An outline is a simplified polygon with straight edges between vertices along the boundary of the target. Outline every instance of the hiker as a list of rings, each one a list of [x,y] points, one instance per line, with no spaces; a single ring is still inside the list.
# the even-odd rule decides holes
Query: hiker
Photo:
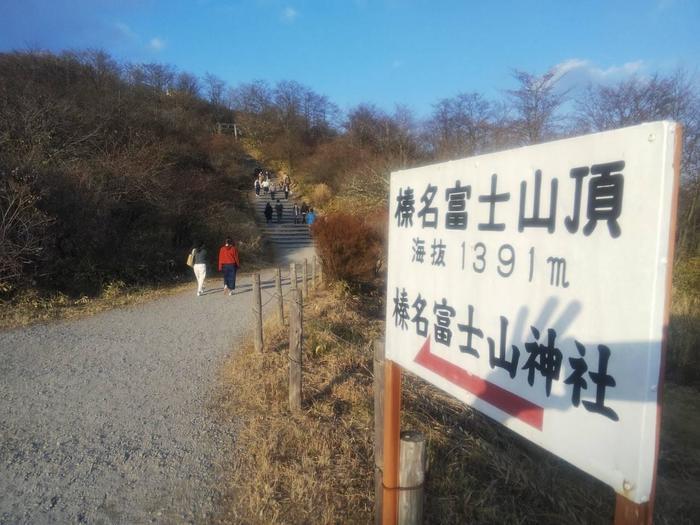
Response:
[[[233,240],[230,238],[226,238],[225,245],[221,247],[219,254],[218,266],[219,272],[223,271],[224,283],[224,292],[229,291],[229,295],[233,295],[233,290],[235,289],[236,273],[240,265],[238,251]]]
[[[300,208],[301,214],[302,224],[306,224],[306,217],[309,210],[309,208],[305,201],[303,203],[302,201],[301,210]]]
[[[277,199],[275,207],[275,209],[277,217],[277,223],[281,223],[282,219],[283,210],[283,206],[280,201],[281,200]]]
[[[277,189],[276,184],[273,180],[270,185],[270,192],[271,200],[275,200],[275,194]]]
[[[289,195],[289,191],[290,191],[288,182],[285,182],[283,186],[283,188],[285,196],[285,200],[288,200]]]
[[[307,214],[306,217],[306,224],[310,226],[312,225],[315,220],[316,216],[313,208],[311,208]]]
[[[272,219],[273,210],[271,205],[269,201],[268,201],[265,208],[264,213],[266,219],[266,223],[268,223],[269,224]]]
[[[197,284],[197,296],[203,295],[204,290],[204,284],[206,276],[207,252],[203,242],[195,242],[195,247],[192,252],[193,256],[193,269]]]
[[[254,186],[256,197],[259,197],[261,188],[260,183],[258,178],[256,178],[254,182]]]
[[[301,218],[301,214],[299,206],[297,203],[294,203],[293,208],[293,214],[294,224],[298,224],[299,223]]]
[[[267,195],[269,191],[269,181],[268,179],[264,179],[262,182],[262,186],[264,194]]]

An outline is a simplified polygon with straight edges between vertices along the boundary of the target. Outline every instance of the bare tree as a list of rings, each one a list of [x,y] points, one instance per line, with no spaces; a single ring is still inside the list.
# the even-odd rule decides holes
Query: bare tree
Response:
[[[139,85],[149,88],[155,93],[164,93],[172,86],[175,76],[175,71],[172,66],[155,63],[147,63],[127,66],[127,78],[130,83],[137,86]]]
[[[205,94],[210,103],[219,106],[224,104],[224,97],[226,84],[222,79],[211,73],[207,72],[204,77],[203,80]]]
[[[185,72],[179,72],[175,78],[173,85],[174,89],[180,94],[194,98],[199,96],[200,92],[200,83],[196,76]]]
[[[32,194],[28,186],[11,175],[0,171],[0,292],[9,290],[20,278],[26,265],[36,261],[42,252],[46,239],[46,230],[50,220],[36,208],[37,197]]]
[[[684,255],[697,253],[700,237],[700,135],[700,98],[696,84],[680,69],[669,76],[655,74],[647,78],[633,77],[610,86],[603,85],[589,86],[577,102],[577,120],[582,131],[599,131],[634,125],[651,121],[669,119],[680,122],[684,127],[684,140],[681,170],[682,174],[681,203],[679,218],[679,251]]]
[[[488,147],[493,126],[491,104],[478,93],[462,93],[454,97],[443,99],[433,106],[432,116],[426,124],[428,141],[431,145],[434,155],[439,159],[446,159],[473,155],[482,151]]]
[[[520,86],[516,89],[506,91],[516,114],[515,127],[522,143],[529,144],[539,143],[551,137],[556,133],[557,111],[565,100],[568,93],[557,91],[557,84],[561,77],[556,77],[554,71],[550,71],[541,76],[534,75],[520,70],[514,70],[513,76]]]

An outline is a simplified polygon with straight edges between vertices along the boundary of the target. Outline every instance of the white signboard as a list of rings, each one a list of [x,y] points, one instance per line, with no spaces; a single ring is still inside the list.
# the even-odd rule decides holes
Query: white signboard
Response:
[[[637,503],[648,501],[653,484],[666,280],[671,264],[668,255],[676,179],[673,164],[676,124],[660,122],[392,173],[391,179],[386,348],[388,358],[599,479]]]

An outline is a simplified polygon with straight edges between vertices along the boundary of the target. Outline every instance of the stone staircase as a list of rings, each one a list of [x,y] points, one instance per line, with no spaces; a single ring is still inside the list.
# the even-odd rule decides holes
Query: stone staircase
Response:
[[[311,236],[309,226],[305,224],[294,224],[292,207],[295,202],[290,199],[285,201],[283,192],[278,191],[274,200],[262,193],[259,197],[251,196],[255,210],[256,219],[265,238],[271,243],[280,262],[300,262],[305,257],[312,257],[314,253],[313,240]],[[265,205],[269,202],[273,208],[273,216],[271,221],[267,224],[264,214]],[[278,198],[284,208],[281,221],[277,223],[277,216],[274,210]]]

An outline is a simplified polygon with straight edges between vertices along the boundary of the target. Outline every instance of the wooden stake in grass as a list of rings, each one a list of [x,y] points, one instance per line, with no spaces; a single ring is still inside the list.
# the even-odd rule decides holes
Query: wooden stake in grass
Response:
[[[296,263],[291,263],[290,266],[290,283],[291,289],[296,289],[297,287],[297,272]]]
[[[263,347],[262,309],[261,295],[260,276],[259,272],[253,275],[253,292],[254,304],[253,308],[254,334],[254,345],[256,351],[262,351]]]
[[[400,427],[401,389],[401,369],[399,365],[390,360],[385,360],[385,377],[384,414],[383,478],[382,525],[396,525],[398,516],[397,510],[398,498],[398,472]]]
[[[317,258],[314,256],[312,260],[312,279],[311,281],[312,285],[312,289],[315,293],[317,284],[316,285],[317,267]]]
[[[648,502],[640,504],[635,503],[619,494],[616,494],[616,501],[614,519],[614,525],[650,525],[652,522],[652,516],[650,511],[651,507]]]
[[[383,479],[383,450],[384,428],[384,345],[382,340],[374,340],[374,359],[373,363],[374,387],[374,426],[375,430],[374,451],[375,473],[375,524],[380,525],[382,516],[382,504],[383,491],[382,487]]]
[[[275,283],[277,299],[278,313],[279,321],[282,326],[284,323],[284,313],[283,300],[281,280],[281,272],[280,268],[276,268],[275,275]]]
[[[291,411],[295,412],[301,410],[302,368],[303,314],[303,302],[301,290],[295,289],[291,295],[289,321],[289,405]]]
[[[422,433],[414,431],[406,431],[401,433],[400,444],[399,475],[399,483],[400,489],[398,499],[398,524],[403,525],[420,525],[423,521],[423,502],[424,490],[423,485],[425,477],[426,457],[425,437]]]
[[[308,299],[308,261],[305,257],[303,267],[303,289],[304,297]]]

